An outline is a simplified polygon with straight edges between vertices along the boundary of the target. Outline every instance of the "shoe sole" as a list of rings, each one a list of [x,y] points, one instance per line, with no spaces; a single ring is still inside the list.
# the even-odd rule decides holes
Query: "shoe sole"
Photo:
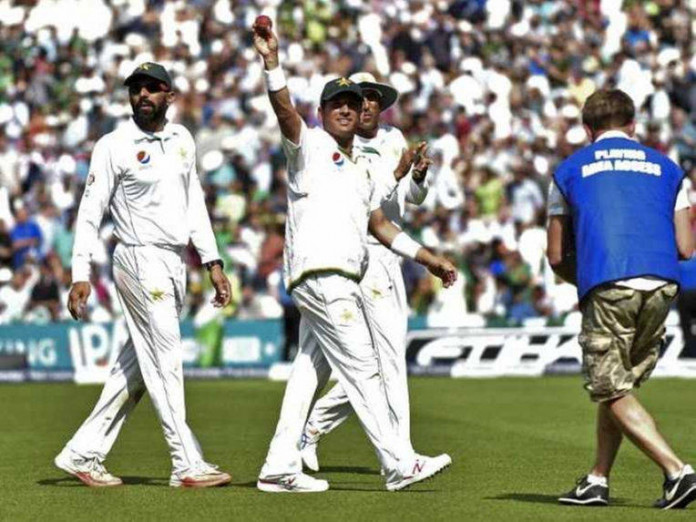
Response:
[[[264,492],[271,493],[317,493],[327,491],[329,488],[328,482],[325,489],[289,489],[286,487],[275,482],[266,481],[262,480],[257,480],[257,489]]]
[[[692,502],[696,499],[696,484],[693,484],[690,489],[685,492],[682,496],[663,507],[662,506],[662,510],[677,509],[681,509],[685,508]]]
[[[87,486],[91,487],[102,488],[115,487],[123,485],[123,483],[119,478],[118,482],[108,483],[95,481],[86,473],[71,469],[68,465],[60,461],[57,456],[54,460],[54,465],[62,471],[76,478]]]
[[[432,479],[436,476],[445,471],[451,466],[451,460],[450,462],[437,469],[431,473],[411,482],[399,487],[394,487],[390,488],[387,486],[387,491],[403,491],[411,487],[412,485],[422,483]]]
[[[583,500],[579,499],[563,498],[559,498],[558,501],[561,504],[565,505],[586,506],[602,507],[608,505],[608,501],[599,497],[594,497],[594,498]]]
[[[232,477],[228,475],[215,479],[204,481],[197,481],[192,479],[184,478],[179,481],[175,482],[170,482],[170,487],[191,488],[202,488],[219,487],[231,483]]]

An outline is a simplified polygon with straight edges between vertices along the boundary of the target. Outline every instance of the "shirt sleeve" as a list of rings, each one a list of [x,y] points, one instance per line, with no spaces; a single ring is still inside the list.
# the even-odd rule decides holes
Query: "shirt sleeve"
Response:
[[[548,200],[547,207],[547,212],[549,216],[568,215],[571,213],[567,203],[563,195],[556,185],[555,181],[552,181],[549,186]]]
[[[117,174],[111,158],[108,142],[101,140],[96,143],[91,157],[89,173],[81,200],[75,227],[75,235],[72,256],[72,282],[84,282],[89,281],[90,271],[90,263],[93,253],[93,246],[99,242],[98,233],[104,212],[110,200],[116,185]]]
[[[388,173],[384,178],[383,197],[387,198],[396,190],[400,201],[403,201],[410,191],[410,183],[411,178],[410,173],[400,180],[396,180],[394,173],[399,163],[403,150],[409,147],[405,138],[399,129],[392,128],[390,134],[391,138],[380,151],[384,156],[380,163],[379,168],[383,168]]]
[[[220,258],[209,215],[206,207],[204,194],[196,168],[196,162],[192,161],[188,179],[188,220],[190,231],[190,238],[200,257],[203,264]],[[195,146],[193,158],[195,158]]]
[[[281,145],[287,159],[288,183],[290,188],[297,193],[301,193],[305,191],[305,186],[304,179],[306,176],[305,167],[308,163],[309,155],[309,145],[307,137],[309,130],[302,119],[301,124],[300,135],[297,143],[293,142],[284,136],[281,136]]]
[[[677,195],[675,206],[675,212],[681,210],[690,208],[690,203],[688,195],[688,191],[686,177],[681,183],[680,188]]]
[[[370,178],[371,191],[370,198],[370,213],[377,209],[381,207],[381,203],[383,198],[384,198],[384,194],[379,189],[376,183]]]
[[[401,181],[400,186],[406,187],[405,201],[415,205],[421,205],[427,196],[429,189],[429,184],[428,175],[420,184],[413,180],[411,173],[410,173]]]

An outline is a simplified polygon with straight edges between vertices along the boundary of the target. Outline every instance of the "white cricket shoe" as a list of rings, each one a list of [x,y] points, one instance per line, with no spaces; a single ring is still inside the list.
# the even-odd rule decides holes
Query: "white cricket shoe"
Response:
[[[232,479],[230,474],[220,471],[216,466],[203,462],[194,469],[171,474],[169,485],[173,487],[196,488],[203,488],[221,486],[230,483]]]
[[[386,484],[387,490],[392,491],[402,490],[416,483],[421,482],[434,476],[443,471],[450,466],[452,461],[450,456],[446,454],[442,454],[436,457],[417,456],[409,473],[405,474]]]
[[[303,432],[301,439],[301,443],[300,448],[302,461],[306,467],[312,471],[316,472],[320,471],[317,454],[317,448],[319,439],[318,435],[313,437]]]
[[[284,476],[259,478],[257,482],[257,487],[260,491],[275,493],[307,493],[328,491],[329,487],[329,483],[325,480],[317,479],[306,474],[302,473],[283,475]]]
[[[54,459],[55,466],[69,474],[77,478],[86,485],[92,487],[108,487],[119,486],[123,484],[121,479],[110,474],[103,465],[97,458],[85,459],[80,458],[73,454],[68,448],[64,448]]]

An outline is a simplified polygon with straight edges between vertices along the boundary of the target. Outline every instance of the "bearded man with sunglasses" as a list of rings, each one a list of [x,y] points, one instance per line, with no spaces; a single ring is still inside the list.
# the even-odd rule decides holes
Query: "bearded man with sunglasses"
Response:
[[[426,175],[431,160],[426,157],[427,146],[424,141],[409,149],[406,139],[398,128],[380,123],[381,114],[398,100],[398,91],[390,85],[377,82],[372,74],[360,71],[349,78],[361,87],[364,99],[358,128],[354,140],[355,147],[371,160],[374,167],[371,171],[382,197],[381,210],[390,221],[401,228],[407,202],[418,206],[425,200],[428,190]],[[375,345],[380,357],[380,365],[392,421],[403,444],[413,452],[410,434],[410,412],[405,349],[409,308],[401,268],[401,257],[393,252],[371,234],[367,240],[369,264],[360,286]],[[343,387],[338,384],[316,402],[306,424],[301,443],[303,464],[313,471],[319,471],[317,448],[320,438],[332,431],[346,420],[353,410]]]
[[[141,64],[126,80],[133,117],[126,124],[98,140],[92,154],[90,169],[77,218],[72,261],[72,285],[67,306],[74,319],[86,319],[85,308],[90,291],[89,277],[91,256],[104,211],[109,208],[118,242],[113,255],[113,271],[117,294],[122,306],[130,338],[121,348],[99,399],[92,412],[54,461],[57,467],[94,487],[119,486],[123,481],[108,472],[103,463],[126,419],[147,390],[160,420],[173,463],[170,485],[176,487],[206,487],[222,485],[231,482],[230,475],[205,462],[198,442],[186,422],[179,317],[185,297],[186,273],[183,252],[190,240],[198,252],[215,289],[214,305],[220,307],[227,306],[231,297],[230,283],[224,274],[196,169],[196,153],[193,138],[184,127],[166,120],[166,111],[175,99],[170,76],[161,65],[154,63]]]

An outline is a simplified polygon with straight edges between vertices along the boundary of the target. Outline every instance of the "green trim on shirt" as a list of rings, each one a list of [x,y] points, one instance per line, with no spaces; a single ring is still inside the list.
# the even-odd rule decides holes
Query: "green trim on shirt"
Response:
[[[375,155],[381,156],[380,152],[376,149],[372,147],[366,146],[361,146],[360,149],[362,152],[370,154],[377,154]]]
[[[304,281],[306,278],[317,275],[331,274],[343,276],[356,282],[359,284],[362,278],[358,275],[348,272],[338,268],[320,268],[318,269],[314,269],[303,272],[296,281],[291,281],[288,290],[289,295],[294,288]]]

